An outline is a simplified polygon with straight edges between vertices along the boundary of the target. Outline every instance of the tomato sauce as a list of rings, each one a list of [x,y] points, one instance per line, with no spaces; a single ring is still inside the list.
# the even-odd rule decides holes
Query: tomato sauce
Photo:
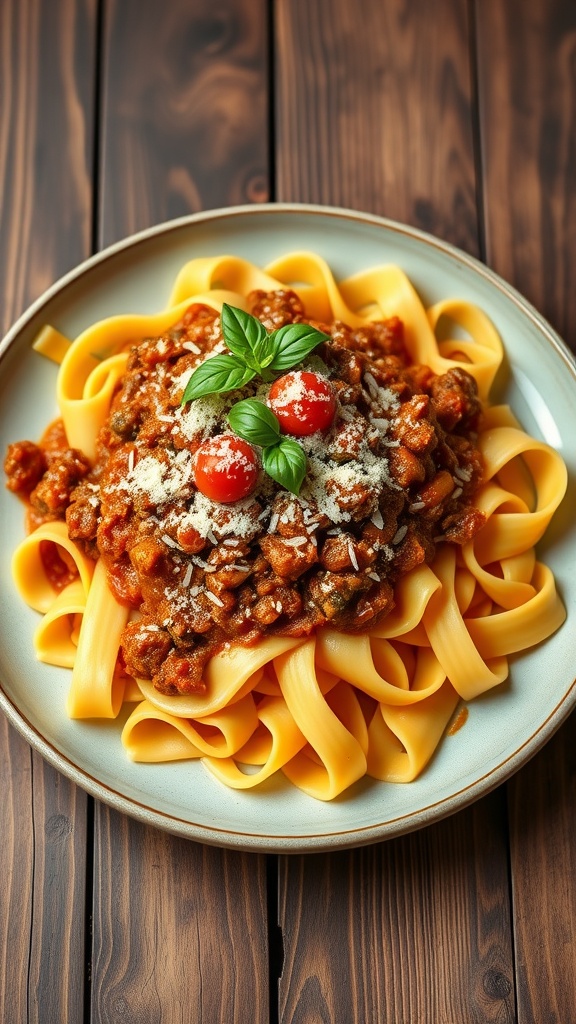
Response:
[[[98,440],[96,463],[91,468],[81,453],[67,447],[61,426],[53,424],[38,447],[26,441],[11,447],[6,462],[9,486],[30,501],[32,525],[49,518],[66,520],[70,537],[90,556],[104,560],[111,589],[120,601],[139,610],[140,619],[129,623],[123,634],[122,655],[129,673],[150,678],[166,694],[200,691],[205,662],[226,643],[254,643],[268,634],[301,637],[324,625],[351,633],[371,629],[393,608],[395,581],[416,566],[432,560],[438,543],[466,543],[485,521],[472,502],[484,468],[476,444],[481,408],[473,378],[459,367],[437,377],[428,367],[411,364],[397,317],[354,329],[340,322],[313,325],[329,336],[297,372],[301,378],[287,391],[300,402],[292,429],[306,456],[306,474],[299,494],[291,493],[263,471],[261,454],[242,460],[242,495],[209,493],[199,485],[202,447],[221,444],[232,405],[248,397],[267,402],[272,388],[257,380],[228,395],[218,394],[181,404],[187,381],[201,361],[225,350],[218,313],[197,304],[165,336],[135,341]],[[289,290],[248,296],[249,309],[269,330],[307,320],[300,299]],[[70,580],[71,567],[48,546],[41,552],[51,581],[59,588]],[[315,378],[315,399],[301,391],[305,373]],[[212,464],[212,477],[224,467]]]

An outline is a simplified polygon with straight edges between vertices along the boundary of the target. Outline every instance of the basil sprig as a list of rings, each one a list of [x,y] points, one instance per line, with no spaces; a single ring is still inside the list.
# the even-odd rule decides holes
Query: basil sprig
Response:
[[[255,399],[247,399],[234,404],[228,415],[228,421],[237,436],[262,448],[262,462],[264,470],[273,480],[293,493],[298,494],[306,474],[307,460],[302,446],[294,440],[281,435],[279,421],[272,411],[263,403]]]
[[[228,415],[228,421],[234,432],[241,438],[263,448],[276,444],[280,439],[280,432],[279,421],[271,409],[262,402],[255,399],[245,399],[232,406]]]
[[[307,462],[305,452],[299,443],[289,438],[282,438],[278,443],[262,450],[262,461],[264,470],[271,478],[294,494],[298,495],[306,474]]]
[[[255,374],[241,359],[234,355],[223,355],[214,356],[208,359],[197,368],[188,381],[182,401],[182,404],[210,394],[222,393],[241,388],[253,378]]]
[[[258,375],[264,382],[271,382],[275,375],[295,366],[319,345],[330,340],[328,336],[307,324],[288,324],[270,333],[256,317],[236,307],[224,303],[222,308],[221,321],[222,333],[230,354],[221,354],[208,358],[195,369],[186,386],[182,399],[183,404],[209,394],[228,392],[242,387]]]

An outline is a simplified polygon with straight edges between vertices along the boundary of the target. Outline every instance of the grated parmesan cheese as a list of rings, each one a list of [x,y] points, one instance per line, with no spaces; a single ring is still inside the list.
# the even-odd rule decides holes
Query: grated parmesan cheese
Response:
[[[347,547],[351,563],[354,569],[357,571],[359,570],[359,565],[356,554],[353,542],[350,537],[347,542]]]
[[[128,472],[126,479],[120,482],[118,489],[126,490],[130,493],[145,495],[151,504],[160,507],[186,492],[192,480],[193,466],[191,452],[184,450],[173,452],[162,449],[157,453],[144,456]]]
[[[384,526],[384,522],[383,517],[379,508],[374,510],[374,511],[371,517],[371,521],[378,529],[382,529]]]
[[[238,542],[238,538],[244,539],[253,537],[258,531],[257,524],[257,515],[260,511],[260,505],[256,503],[253,496],[231,505],[225,506],[213,501],[198,491],[192,494],[185,512],[177,516],[177,521],[183,530],[191,528],[197,531],[201,537],[208,539],[209,533],[217,540]]]
[[[229,395],[220,395],[216,394],[201,397],[183,407],[179,406],[174,412],[173,418],[178,430],[189,440],[200,440],[210,437],[223,421],[233,402]],[[173,394],[180,394],[187,382],[180,386],[181,382],[180,377],[173,387]]]
[[[398,528],[391,542],[393,546],[397,545],[403,540],[406,535],[408,528],[405,524]]]

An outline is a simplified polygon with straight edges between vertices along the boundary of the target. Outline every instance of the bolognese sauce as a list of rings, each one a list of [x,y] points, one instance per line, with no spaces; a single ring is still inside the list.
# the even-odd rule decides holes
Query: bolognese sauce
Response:
[[[254,643],[267,634],[302,638],[323,625],[349,633],[375,627],[393,608],[395,581],[419,564],[432,561],[438,543],[464,544],[483,526],[484,516],[472,503],[484,469],[476,441],[482,409],[473,377],[460,367],[441,375],[410,361],[401,320],[394,318],[354,328],[340,322],[315,325],[329,336],[287,381],[251,381],[238,391],[206,396],[182,405],[186,384],[197,365],[225,349],[219,314],[205,305],[193,305],[169,333],[134,343],[99,440],[93,466],[55,428],[44,443],[19,442],[10,446],[5,464],[9,487],[29,500],[32,526],[46,519],[65,518],[70,536],[92,558],[102,558],[114,597],[140,613],[124,630],[121,652],[126,669],[133,676],[151,678],[156,688],[167,695],[202,691],[205,662],[227,643]],[[306,475],[297,495],[278,484],[263,471],[258,450],[231,436],[227,416],[234,403],[254,396],[277,412],[284,433],[293,433],[306,454]],[[282,290],[270,293],[254,292],[247,298],[250,311],[270,331],[291,323],[308,323],[302,303],[294,291]]]

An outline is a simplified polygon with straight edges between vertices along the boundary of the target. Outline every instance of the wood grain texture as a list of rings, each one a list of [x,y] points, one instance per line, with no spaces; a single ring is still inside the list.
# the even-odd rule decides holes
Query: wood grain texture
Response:
[[[0,867],[2,882],[0,889],[0,937],[4,954],[1,959],[0,978],[0,1019],[8,1023],[45,1024],[54,1021],[82,1021],[84,1007],[86,844],[86,796],[34,753],[1,716],[0,721],[0,776],[3,781],[3,796],[0,806]]]
[[[30,879],[33,911],[28,976],[28,1019],[31,1024],[42,1024],[54,1021],[82,1021],[84,1010],[86,962],[90,952],[86,947],[86,896],[87,860],[92,856],[87,841],[88,798],[85,794],[44,762],[37,754],[33,756],[33,801],[35,840],[34,868]]]
[[[530,4],[489,2],[477,5],[477,23],[487,257],[491,265],[530,299],[576,351],[576,295],[572,280],[576,233],[576,7],[562,0],[531,0]],[[576,899],[574,892],[576,833],[576,721],[573,715],[544,750],[510,782],[510,831],[519,1024],[572,1020],[576,1003]],[[561,517],[566,529],[573,522],[573,497]]]
[[[572,716],[550,743],[510,783],[510,827],[517,977],[518,1024],[539,1024],[543,1021],[570,1021],[574,1019],[576,1003],[576,894],[574,882],[576,878],[576,719]]]
[[[97,808],[97,856],[95,861],[94,944],[92,1020],[98,1024],[145,1020],[151,1024],[188,1024],[192,1021],[269,1024],[265,874],[259,870],[261,858],[201,846],[132,822],[105,807]]]
[[[488,263],[520,290],[536,306],[576,351],[576,291],[573,286],[573,263],[576,244],[576,6],[568,0],[517,0],[504,4],[492,0],[476,4],[483,167],[483,183]]]
[[[281,922],[284,928],[285,963],[280,985],[280,1020],[300,1024],[339,1022],[350,1024],[400,1024],[469,1021],[495,1024],[514,1020],[514,997],[509,910],[505,895],[507,886],[505,797],[502,791],[490,801],[482,801],[476,808],[411,836],[350,853],[285,860],[281,867]]]
[[[8,1010],[14,1014],[14,1020],[27,1021],[27,973],[32,922],[32,887],[35,841],[32,808],[32,754],[30,748],[10,726],[2,714],[0,718],[0,776],[3,781],[3,791],[0,803],[0,832],[2,839],[0,846],[0,869],[2,880],[0,887],[0,933],[1,949],[11,952],[9,956],[3,955],[0,961],[0,1019],[7,1019]]]
[[[37,0],[4,0],[0,8],[0,329],[5,330],[30,303],[58,277],[89,254],[91,223],[91,159],[95,40],[95,3],[91,0],[57,0],[49,6]],[[2,974],[0,982],[0,1019],[9,1023],[83,1020],[86,853],[86,797],[29,749],[2,718],[0,733],[3,789],[0,854],[0,919],[2,923]]]
[[[105,5],[102,161],[102,215],[100,241],[102,245],[141,228],[201,209],[264,200],[269,196],[267,74],[267,8],[265,0],[230,0],[216,3],[211,0],[175,0],[163,5],[160,18],[155,0],[109,0]]]
[[[49,5],[38,0],[5,0],[0,6],[0,181],[3,193],[0,208],[0,330],[5,331],[23,309],[57,278],[89,254],[91,228],[92,120],[94,88],[95,0],[55,0]]]
[[[363,0],[359,5],[327,0],[280,0],[276,5],[276,47],[277,199],[341,205],[381,214],[432,232],[476,255],[478,251],[478,223],[476,207],[469,32],[466,0],[440,0],[432,5],[425,0]]]

